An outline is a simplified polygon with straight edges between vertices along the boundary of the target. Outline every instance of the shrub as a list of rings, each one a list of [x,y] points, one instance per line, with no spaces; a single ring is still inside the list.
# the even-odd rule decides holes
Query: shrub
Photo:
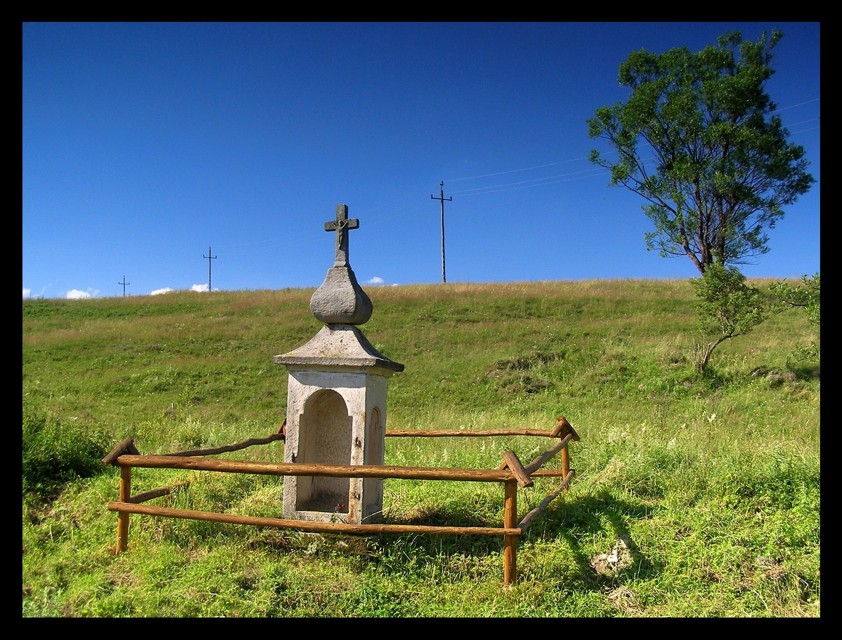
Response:
[[[104,470],[101,460],[108,452],[108,438],[104,431],[75,423],[66,423],[25,402],[23,407],[22,428],[22,492],[48,493],[62,483],[81,478],[94,476]]]

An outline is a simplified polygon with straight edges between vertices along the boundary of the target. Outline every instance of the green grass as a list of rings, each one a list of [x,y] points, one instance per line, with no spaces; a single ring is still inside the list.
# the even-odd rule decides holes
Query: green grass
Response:
[[[704,377],[693,369],[697,345],[695,297],[688,281],[617,281],[369,287],[375,313],[361,329],[378,350],[406,367],[389,380],[387,429],[549,428],[564,414],[582,438],[569,446],[575,481],[534,523],[517,544],[517,583],[503,587],[502,540],[497,537],[403,534],[345,536],[132,515],[129,550],[113,555],[118,516],[105,507],[118,496],[119,470],[98,463],[122,439],[130,436],[143,454],[225,445],[274,434],[285,416],[287,372],[271,360],[306,343],[322,325],[309,314],[310,290],[177,293],[146,297],[23,301],[22,617],[357,617],[692,617],[820,617],[820,363],[794,357],[798,345],[818,341],[818,330],[800,309],[790,309],[718,348]],[[502,524],[502,488],[495,484],[440,481],[385,480],[384,511],[389,522],[495,526]],[[177,470],[134,469],[133,492],[188,481],[190,486],[153,504],[280,518],[283,478]],[[496,468],[509,448],[525,462],[549,447],[544,439],[509,436],[480,438],[386,438],[387,465]],[[535,486],[518,492],[519,517],[542,501],[558,480],[536,479]],[[228,459],[283,461],[283,442],[223,454]]]

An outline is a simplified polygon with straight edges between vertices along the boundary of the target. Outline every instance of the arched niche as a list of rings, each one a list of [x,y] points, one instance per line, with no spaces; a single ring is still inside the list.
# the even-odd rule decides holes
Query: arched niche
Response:
[[[299,436],[297,462],[308,464],[323,464],[350,465],[352,449],[352,419],[344,399],[336,390],[322,389],[314,393],[305,401],[303,413],[299,417]],[[351,478],[313,476],[298,476],[295,510],[347,514],[349,509],[351,484]]]

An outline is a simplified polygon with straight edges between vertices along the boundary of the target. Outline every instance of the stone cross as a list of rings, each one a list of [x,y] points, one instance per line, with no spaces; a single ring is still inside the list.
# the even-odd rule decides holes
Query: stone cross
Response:
[[[325,223],[325,231],[336,231],[335,252],[335,259],[334,266],[348,266],[348,235],[345,230],[355,229],[359,227],[359,219],[348,219],[348,206],[340,203],[336,208],[336,217],[335,221],[329,221]]]

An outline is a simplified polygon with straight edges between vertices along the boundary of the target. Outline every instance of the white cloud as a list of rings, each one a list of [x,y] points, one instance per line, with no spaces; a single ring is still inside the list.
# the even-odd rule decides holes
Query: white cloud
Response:
[[[25,298],[29,297],[31,293],[31,290],[27,288],[22,288],[23,296],[21,297]]]
[[[160,289],[154,290],[149,294],[152,295],[159,295],[168,293],[174,291],[172,288],[167,287]]]
[[[384,279],[378,276],[375,276],[368,280],[368,284],[382,284],[384,283]]]
[[[72,289],[67,292],[66,297],[68,299],[84,299],[91,298],[92,294],[88,292],[76,289]]]
[[[208,285],[206,284],[195,284],[191,286],[191,291],[198,292],[207,292],[208,290]]]

